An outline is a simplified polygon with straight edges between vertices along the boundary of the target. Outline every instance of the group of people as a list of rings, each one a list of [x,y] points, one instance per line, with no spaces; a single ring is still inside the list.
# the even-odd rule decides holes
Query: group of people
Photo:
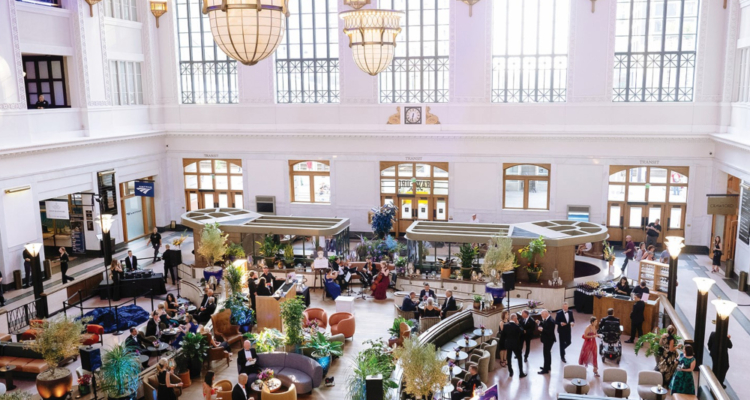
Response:
[[[342,289],[346,290],[351,283],[351,278],[356,275],[359,279],[365,289],[371,288],[373,297],[377,300],[385,300],[387,297],[387,290],[390,285],[390,271],[386,268],[380,268],[373,263],[371,256],[367,256],[364,265],[359,268],[353,266],[347,261],[343,260],[339,257],[335,257],[325,272],[324,286],[327,293],[334,300],[342,294]]]
[[[416,320],[425,317],[437,317],[446,318],[448,312],[457,310],[457,305],[451,289],[446,291],[446,298],[442,305],[439,305],[437,297],[434,291],[430,288],[429,283],[424,283],[424,287],[420,292],[419,296],[414,292],[410,292],[409,296],[404,297],[401,307],[402,312],[413,312]]]

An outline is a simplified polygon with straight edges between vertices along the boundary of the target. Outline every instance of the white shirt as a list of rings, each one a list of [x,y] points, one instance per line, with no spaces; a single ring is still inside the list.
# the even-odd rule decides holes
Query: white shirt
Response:
[[[569,313],[565,311],[563,311],[566,321],[566,323],[570,324],[569,323]]]
[[[253,357],[252,356],[252,352],[248,350],[243,351],[245,352],[246,360],[249,360],[247,361],[246,362],[246,366],[248,366],[252,365],[250,361]]]

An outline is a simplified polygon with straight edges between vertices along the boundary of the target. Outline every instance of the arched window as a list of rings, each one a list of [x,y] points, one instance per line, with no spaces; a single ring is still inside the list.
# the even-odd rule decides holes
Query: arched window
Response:
[[[379,8],[403,11],[406,12],[402,21],[402,30],[398,37],[392,64],[380,76],[380,103],[428,103],[449,101],[449,70],[450,14],[449,10],[452,0],[380,0]]]
[[[224,207],[243,208],[243,180],[241,160],[225,160],[209,159],[205,160],[183,159],[187,210],[189,211],[207,208]]]
[[[339,103],[339,74],[338,27],[337,0],[290,0],[288,4],[290,13],[286,26],[286,32],[281,44],[275,53],[276,59],[276,91],[278,103]]]
[[[492,102],[566,102],[569,30],[570,20],[570,0],[492,0],[493,16],[492,71],[493,71]]]
[[[331,190],[330,183],[330,166],[329,161],[290,161],[290,177],[292,192],[291,194],[292,202],[311,203],[330,203]]]
[[[529,164],[504,164],[504,209],[526,209],[549,210],[549,176],[550,164],[533,165]]]

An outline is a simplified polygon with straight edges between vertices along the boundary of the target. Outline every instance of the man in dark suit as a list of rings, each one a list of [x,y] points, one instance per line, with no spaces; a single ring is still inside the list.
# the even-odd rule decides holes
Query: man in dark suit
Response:
[[[453,311],[457,310],[457,307],[456,302],[452,295],[452,291],[448,290],[446,292],[446,299],[441,309],[441,318],[445,318],[446,316],[447,311]]]
[[[601,333],[603,328],[607,322],[611,322],[615,323],[616,322],[619,326],[620,322],[619,318],[615,317],[614,314],[614,309],[610,307],[607,311],[607,316],[601,319],[599,325],[598,333]]]
[[[541,312],[542,319],[538,328],[541,333],[541,340],[543,344],[543,350],[544,364],[538,373],[541,374],[548,374],[551,368],[551,349],[556,341],[555,332],[555,327],[556,325],[549,312],[546,309]]]
[[[261,274],[261,278],[265,278],[266,284],[268,287],[271,293],[275,292],[274,291],[274,285],[275,279],[274,275],[269,272],[269,270],[268,266],[263,266],[263,274]]]
[[[560,356],[563,363],[567,363],[565,356],[566,355],[565,350],[571,343],[571,328],[575,323],[573,313],[569,309],[568,303],[564,302],[561,310],[557,312],[556,321],[559,339]]]
[[[726,388],[724,381],[729,368],[728,349],[732,348],[733,346],[731,339],[731,335],[727,335],[727,346],[723,350],[723,365],[718,366],[714,360],[718,355],[719,350],[718,347],[718,340],[716,337],[715,332],[711,332],[707,343],[710,355],[712,359],[712,369],[718,381]]]
[[[146,347],[141,343],[138,337],[138,330],[134,327],[130,327],[130,335],[125,339],[125,345],[139,351],[145,351]]]
[[[208,322],[215,311],[217,306],[216,306],[214,297],[208,297],[208,302],[205,308],[196,315],[196,320],[199,324],[204,325]]]
[[[168,274],[171,274],[172,284],[175,285],[178,278],[177,269],[177,261],[174,256],[170,249],[170,244],[165,245],[165,250],[162,256],[162,259],[164,263],[164,280],[166,284]]]
[[[477,387],[481,387],[482,383],[479,377],[477,364],[473,363],[469,367],[468,372],[463,380],[459,381],[456,388],[451,394],[451,400],[460,400],[472,396],[476,388]]]
[[[530,345],[531,341],[534,337],[534,333],[537,329],[537,325],[535,321],[530,316],[530,312],[527,310],[522,310],[522,318],[519,324],[523,331],[522,342],[523,340],[522,346],[525,342],[526,349],[525,350],[524,361],[528,363],[528,357],[530,353]]]
[[[24,249],[23,251],[24,267],[24,283],[23,288],[28,288],[31,284],[31,258],[32,258],[31,254],[28,250]]]
[[[518,316],[514,313],[510,315],[510,321],[503,326],[500,342],[504,342],[508,355],[508,364],[509,376],[512,377],[514,373],[512,366],[512,357],[515,355],[520,373],[520,379],[527,375],[523,372],[522,349],[522,343],[524,332],[522,328],[518,324]]]
[[[138,260],[136,256],[134,256],[131,250],[128,250],[128,255],[125,259],[126,270],[129,271],[133,271],[138,269]]]
[[[232,400],[246,400],[249,398],[248,394],[249,390],[246,387],[248,379],[247,375],[243,373],[239,375],[238,379],[238,383],[233,387],[232,394]]]
[[[239,351],[237,359],[237,363],[238,373],[247,374],[247,375],[259,372],[259,368],[257,365],[257,360],[258,356],[250,341],[246,340],[243,344],[243,349]]]
[[[631,323],[631,336],[629,340],[624,343],[634,343],[635,339],[643,335],[642,324],[644,321],[644,317],[645,303],[642,299],[642,293],[635,293],[635,302],[632,310],[630,315]]]
[[[424,289],[420,291],[419,300],[421,301],[425,301],[427,297],[431,297],[436,300],[438,300],[434,291],[430,289],[430,287],[428,283],[424,283]]]
[[[146,329],[145,336],[151,336],[159,338],[161,333],[159,326],[159,320],[160,316],[158,311],[154,311],[152,314],[152,318],[148,321]]]

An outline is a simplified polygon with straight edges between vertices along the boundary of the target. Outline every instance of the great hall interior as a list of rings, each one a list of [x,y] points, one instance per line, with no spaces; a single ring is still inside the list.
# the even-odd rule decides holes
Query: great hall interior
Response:
[[[750,2],[745,0],[1,0],[0,5],[0,305],[0,400],[62,399],[197,400],[463,400],[531,399],[740,400],[749,394],[750,331]]]

